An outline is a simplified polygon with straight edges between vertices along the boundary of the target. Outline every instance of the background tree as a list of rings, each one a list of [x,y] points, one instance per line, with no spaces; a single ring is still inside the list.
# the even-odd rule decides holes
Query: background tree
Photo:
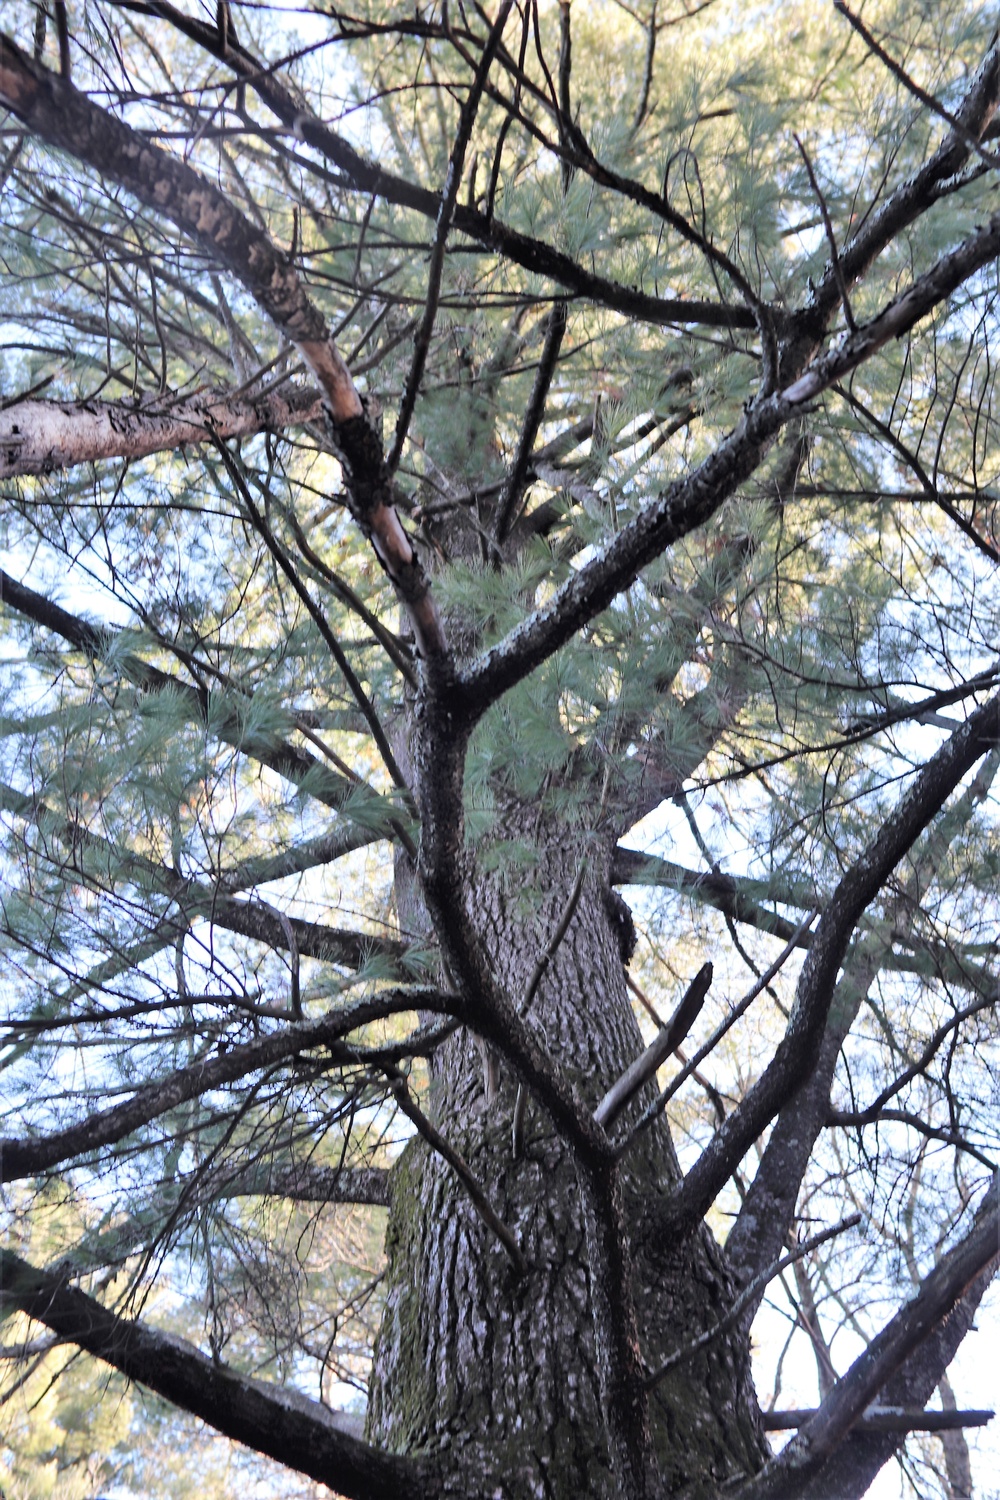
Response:
[[[947,1372],[997,1266],[997,592],[995,115],[1000,57],[980,6],[671,4],[370,6],[297,16],[222,1],[215,15],[162,0],[12,3],[0,47],[3,123],[3,743],[6,1243],[0,1263],[11,1410],[37,1406],[34,1361],[76,1349],[293,1471],[348,1496],[859,1497],[896,1451],[920,1493],[968,1493],[972,1470]],[[792,1321],[790,1348],[751,1367],[751,1326],[765,1296]],[[803,1386],[801,1345],[815,1356],[817,1402],[789,1413],[778,1398]],[[778,1453],[767,1430],[799,1429]]]

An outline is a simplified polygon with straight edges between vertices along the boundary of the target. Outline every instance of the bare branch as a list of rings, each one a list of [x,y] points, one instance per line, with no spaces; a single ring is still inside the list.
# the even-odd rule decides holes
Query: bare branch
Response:
[[[857,326],[853,315],[840,261],[839,253],[827,203],[818,183],[813,166],[807,151],[799,136],[795,133],[794,138],[805,167],[808,177],[819,204],[828,243],[830,247],[831,263],[840,288],[843,309],[848,328],[853,332]]]
[[[351,1434],[352,1421],[343,1421],[326,1407],[292,1391],[242,1375],[208,1358],[186,1341],[115,1314],[92,1297],[70,1285],[63,1274],[36,1270],[10,1250],[0,1250],[0,1306],[6,1314],[17,1308],[47,1327],[63,1341],[75,1344],[230,1437],[356,1500],[431,1500],[441,1492],[428,1460],[400,1458],[373,1448]]]
[[[834,7],[864,41],[868,48],[920,103],[946,122],[967,147],[981,158],[988,167],[1000,166],[1000,159],[985,150],[976,135],[964,125],[963,121],[944,107],[933,95],[924,90],[900,64],[881,46],[868,28],[850,9],[844,0],[834,0]]]
[[[433,991],[400,997],[393,992],[332,1011],[317,1020],[293,1024],[203,1060],[139,1088],[129,1100],[93,1114],[80,1123],[43,1137],[0,1138],[0,1181],[14,1181],[39,1174],[56,1165],[115,1144],[181,1104],[216,1089],[281,1064],[308,1050],[322,1048],[333,1062],[356,1068],[378,1059],[378,1052],[345,1044],[343,1037],[374,1020],[415,1007],[447,1013],[447,998]]]
[[[656,1101],[644,1114],[620,1149],[624,1152],[638,1135],[660,1115],[668,1102],[691,1076],[695,1076],[701,1063],[710,1055],[754,1001],[771,983],[790,956],[800,944],[807,946],[806,935],[816,915],[816,910],[809,911],[793,932],[782,951],[719,1025],[705,1043],[684,1063],[680,1072],[663,1090]],[[680,1037],[677,1044],[684,1040]]]
[[[887,1380],[959,1301],[969,1284],[999,1260],[998,1217],[1000,1210],[1000,1178],[996,1176],[979,1209],[972,1228],[926,1277],[914,1295],[872,1341],[793,1440],[755,1478],[734,1491],[734,1500],[783,1500],[818,1473],[883,1388]]]
[[[806,1239],[777,1260],[743,1289],[723,1318],[711,1328],[694,1340],[668,1357],[648,1378],[648,1387],[653,1388],[672,1370],[687,1361],[739,1322],[750,1303],[756,1299],[763,1288],[784,1270],[831,1239],[856,1226],[861,1222],[861,1213],[854,1213],[830,1228]]]
[[[699,1015],[713,978],[713,965],[708,961],[702,967],[689,986],[670,1020],[655,1039],[606,1093],[594,1113],[596,1119],[605,1129],[609,1129],[635,1094],[651,1080],[667,1057],[681,1045]]]
[[[536,372],[534,384],[523,419],[514,458],[497,506],[494,522],[494,535],[499,546],[503,544],[523,496],[532,460],[532,451],[544,413],[545,403],[551,386],[567,324],[567,305],[562,301],[555,304],[548,316],[543,350]]]
[[[685,1179],[665,1217],[676,1224],[702,1215],[757,1135],[806,1080],[816,1064],[837,974],[856,923],[891,871],[938,812],[961,779],[996,742],[1000,726],[1000,698],[995,697],[974,712],[927,763],[871,844],[849,869],[823,911],[799,979],[796,1002],[784,1036],[765,1072],[728,1118]]]
[[[997,1414],[990,1410],[935,1410],[911,1411],[874,1405],[868,1408],[863,1416],[859,1418],[853,1430],[857,1432],[881,1432],[902,1433],[914,1431],[939,1432],[987,1425]],[[779,1431],[804,1427],[816,1414],[816,1410],[792,1409],[788,1410],[774,1410],[763,1413],[764,1426],[767,1431]]]
[[[448,163],[431,253],[424,313],[414,339],[413,355],[405,383],[392,448],[387,460],[388,472],[394,472],[399,462],[415,406],[438,309],[446,246],[453,219],[464,168],[465,156],[490,68],[494,61],[514,0],[501,0],[476,68],[473,80],[461,109],[459,124]]]
[[[350,143],[304,107],[302,101],[283,88],[271,69],[241,47],[221,51],[215,28],[186,16],[166,0],[114,0],[123,8],[162,16],[213,55],[224,59],[287,127],[339,168],[355,191],[406,207],[436,221],[442,201],[438,193],[411,183],[366,158]],[[661,326],[674,323],[718,328],[753,329],[755,321],[747,309],[694,299],[654,297],[595,274],[552,246],[503,224],[492,215],[458,202],[453,219],[455,229],[534,274],[548,277],[572,293],[633,319]]]
[[[73,403],[31,400],[6,403],[0,413],[0,480],[23,475],[45,475],[83,463],[114,459],[135,459],[208,441],[243,437],[316,421],[322,415],[322,400],[316,392],[293,389],[285,395],[273,393],[261,398],[236,398],[223,392],[163,401],[157,399],[146,403],[90,401]]]
[[[479,1216],[503,1246],[517,1275],[527,1275],[528,1265],[515,1235],[494,1211],[484,1190],[459,1152],[454,1149],[427,1118],[410,1093],[405,1078],[396,1070],[386,1072],[392,1092],[400,1108],[416,1127],[418,1132],[454,1171]]]

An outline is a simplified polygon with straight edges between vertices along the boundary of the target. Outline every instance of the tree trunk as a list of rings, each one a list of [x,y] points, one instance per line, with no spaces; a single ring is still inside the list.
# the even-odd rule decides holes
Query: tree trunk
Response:
[[[474,1038],[462,1032],[443,1049],[433,1067],[429,1106],[436,1124],[469,1163],[496,1210],[517,1236],[530,1269],[522,1279],[476,1213],[451,1170],[420,1141],[411,1142],[396,1168],[387,1237],[388,1295],[370,1386],[369,1437],[395,1452],[432,1454],[454,1474],[454,1493],[531,1497],[612,1496],[613,1489],[596,1371],[584,1224],[572,1154],[540,1110],[528,1102],[521,1159],[513,1160],[511,1134],[517,1081],[501,1071],[498,1092],[489,1103],[482,1056]],[[532,849],[531,861],[507,862],[471,882],[470,909],[498,977],[512,997],[521,997],[567,906],[585,849],[589,863],[578,906],[527,1012],[549,1052],[593,1107],[644,1046],[626,990],[620,940],[607,879],[612,844],[533,808],[508,808],[479,859],[480,869],[500,859],[500,837]],[[653,1395],[650,1415],[664,1495],[714,1495],[720,1481],[758,1469],[767,1452],[750,1379],[748,1343],[721,1339],[667,1378]],[[679,1247],[633,1240],[634,1291],[645,1361],[651,1368],[726,1315],[734,1287],[719,1248],[706,1228]],[[662,1120],[640,1137],[625,1161],[624,1185],[629,1221],[639,1227],[648,1201],[676,1180],[678,1167],[666,1124]]]

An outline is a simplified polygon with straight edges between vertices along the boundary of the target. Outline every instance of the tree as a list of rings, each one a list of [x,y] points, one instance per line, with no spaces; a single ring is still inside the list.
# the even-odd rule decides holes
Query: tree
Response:
[[[997,589],[995,129],[1000,53],[979,6],[660,5],[370,5],[294,18],[221,0],[215,16],[165,0],[17,3],[0,42],[5,326],[0,452],[4,494],[5,1135],[0,1162],[8,1190],[1,1293],[14,1386],[38,1348],[75,1347],[227,1436],[346,1496],[859,1497],[896,1452],[921,1493],[967,1493],[970,1461],[947,1372],[997,1267]],[[818,1399],[808,1411],[779,1409],[787,1357],[751,1368],[751,1323],[768,1297],[815,1356]],[[341,1407],[366,1391],[364,1425]]]

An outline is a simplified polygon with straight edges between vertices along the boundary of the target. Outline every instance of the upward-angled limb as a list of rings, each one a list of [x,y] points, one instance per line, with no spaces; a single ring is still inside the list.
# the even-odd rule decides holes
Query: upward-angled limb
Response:
[[[779,1112],[761,1161],[727,1241],[727,1254],[741,1283],[745,1285],[779,1253],[793,1224],[798,1195],[815,1143],[829,1119],[830,1091],[841,1048],[888,954],[885,936],[877,930],[858,938],[845,958],[842,973],[834,993],[815,1066],[804,1085]],[[929,880],[950,845],[965,835],[972,812],[986,797],[997,772],[996,750],[984,762],[976,776],[913,851],[917,869],[913,882],[918,885],[920,875]]]
[[[700,1219],[754,1140],[811,1077],[817,1063],[839,971],[858,919],[896,866],[968,771],[995,745],[1000,734],[1000,699],[995,697],[975,711],[927,763],[872,842],[852,864],[823,911],[798,982],[795,1003],[785,1034],[766,1070],[721,1127],[659,1217],[663,1231],[673,1232]]]
[[[893,1377],[961,1303],[966,1291],[994,1273],[1000,1261],[998,1234],[1000,1207],[1000,1177],[994,1175],[991,1187],[983,1199],[968,1232],[925,1278],[912,1298],[890,1320],[821,1403],[814,1416],[756,1478],[737,1491],[737,1500],[783,1500],[791,1494],[800,1495],[811,1480],[830,1480],[823,1466],[836,1459],[853,1425]]]

